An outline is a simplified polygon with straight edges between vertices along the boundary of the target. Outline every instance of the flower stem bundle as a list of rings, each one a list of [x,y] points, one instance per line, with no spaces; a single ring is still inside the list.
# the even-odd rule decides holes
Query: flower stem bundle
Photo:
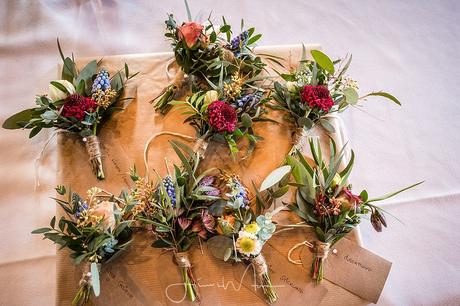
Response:
[[[34,230],[32,234],[43,234],[44,238],[50,240],[64,248],[68,248],[71,252],[71,257],[76,265],[82,266],[82,276],[79,282],[79,288],[71,304],[77,306],[85,304],[89,301],[92,292],[97,298],[100,293],[99,275],[102,265],[106,263],[127,246],[132,241],[132,231],[130,227],[132,221],[124,218],[126,212],[129,208],[129,203],[97,187],[92,187],[87,193],[87,198],[82,198],[79,194],[69,191],[67,200],[54,199],[63,210],[65,214],[56,224],[56,216],[51,219],[50,226]],[[61,196],[65,196],[67,192],[65,186],[59,186],[55,189]]]
[[[324,276],[324,264],[327,259],[330,249],[334,244],[345,236],[359,224],[363,217],[370,214],[371,223],[377,231],[382,231],[382,225],[386,227],[386,223],[383,210],[373,203],[387,199],[422,183],[420,182],[397,191],[378,198],[370,199],[365,189],[358,196],[352,192],[352,186],[347,182],[352,170],[354,161],[354,152],[352,152],[350,161],[343,167],[343,162],[345,147],[338,150],[333,140],[330,141],[330,154],[326,159],[329,163],[324,160],[319,140],[309,139],[309,146],[313,160],[310,164],[299,151],[286,157],[286,165],[273,171],[279,177],[285,174],[288,168],[294,180],[293,184],[287,180],[278,188],[283,189],[295,188],[295,201],[286,206],[295,213],[308,225],[312,227],[318,239],[312,242],[306,241],[293,247],[289,253],[294,249],[304,244],[309,246],[313,254],[313,261],[311,267],[311,276],[317,283],[321,282]]]
[[[64,57],[58,40],[58,48],[63,61],[61,79],[50,82],[48,94],[35,97],[36,107],[24,110],[8,118],[3,124],[3,128],[10,129],[31,129],[29,139],[38,134],[42,129],[53,128],[64,130],[78,134],[84,142],[92,170],[96,177],[102,181],[105,177],[103,167],[101,147],[97,136],[101,124],[117,111],[123,110],[123,101],[128,101],[133,98],[121,98],[127,82],[138,74],[129,75],[129,67],[126,63],[123,70],[117,71],[111,78],[108,71],[101,67],[101,61],[92,60],[80,70],[73,58]]]
[[[192,265],[189,255],[189,251],[196,239],[205,239],[214,234],[214,218],[208,211],[209,206],[215,201],[219,199],[220,191],[214,185],[215,177],[210,174],[217,169],[209,169],[200,173],[197,172],[201,160],[198,154],[189,147],[179,142],[171,141],[171,145],[182,162],[181,166],[174,165],[174,172],[172,173],[168,170],[168,174],[162,178],[158,176],[158,183],[153,182],[149,177],[140,178],[134,170],[131,175],[135,185],[130,192],[133,199],[132,217],[151,226],[156,238],[151,247],[166,249],[172,251],[176,263],[180,271],[186,294],[190,301],[194,301],[198,298],[197,285],[192,269]]]

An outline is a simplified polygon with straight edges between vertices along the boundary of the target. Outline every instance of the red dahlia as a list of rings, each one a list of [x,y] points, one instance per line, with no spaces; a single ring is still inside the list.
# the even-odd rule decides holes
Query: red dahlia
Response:
[[[300,94],[301,94],[301,100],[306,103],[308,103],[308,105],[311,109],[316,106],[327,113],[334,104],[334,103],[326,86],[319,85],[315,86],[311,85],[305,85],[302,90]]]
[[[73,94],[66,97],[65,102],[62,109],[62,115],[65,117],[74,117],[81,122],[86,116],[85,112],[90,112],[94,111],[96,107],[96,103],[93,99],[77,94]]]
[[[232,132],[236,129],[237,121],[237,116],[236,112],[234,108],[223,101],[214,101],[209,105],[208,110],[209,122],[210,126],[214,128],[219,132]]]

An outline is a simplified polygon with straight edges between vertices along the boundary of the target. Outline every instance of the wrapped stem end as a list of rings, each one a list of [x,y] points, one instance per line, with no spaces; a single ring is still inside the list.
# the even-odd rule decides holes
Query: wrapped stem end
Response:
[[[250,259],[251,263],[252,263],[255,270],[257,281],[260,283],[265,296],[270,304],[276,302],[278,298],[277,294],[272,284],[269,274],[268,267],[266,263],[265,259],[261,253],[255,257]]]
[[[314,257],[313,259],[311,271],[312,277],[316,282],[318,285],[323,280],[324,274],[324,263],[329,253],[330,248],[330,244],[318,241],[316,241],[313,245],[313,249]]]
[[[179,252],[174,254],[175,260],[181,271],[185,291],[188,298],[192,303],[199,298],[197,291],[197,284],[195,278],[193,274],[192,267],[189,259],[188,252]]]
[[[89,157],[89,161],[91,165],[93,173],[96,175],[97,179],[101,180],[105,179],[102,160],[102,155],[101,150],[100,143],[97,136],[95,135],[91,135],[91,136],[84,138],[83,141],[85,142],[85,146]]]

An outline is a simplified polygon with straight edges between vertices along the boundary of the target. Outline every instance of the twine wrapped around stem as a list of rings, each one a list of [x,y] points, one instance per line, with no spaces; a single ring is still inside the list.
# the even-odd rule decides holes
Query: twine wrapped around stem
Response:
[[[97,136],[96,135],[92,135],[87,137],[83,138],[83,140],[85,143],[85,147],[87,152],[89,156],[89,161],[91,165],[93,173],[94,173],[99,180],[103,180],[105,178],[102,161],[102,154],[99,140]]]
[[[323,242],[319,241],[315,241],[313,244],[312,252],[314,256],[311,269],[312,273],[312,277],[318,284],[322,281],[324,273],[324,263],[328,256],[330,248],[330,243]]]
[[[317,284],[321,282],[323,278],[324,272],[324,263],[327,258],[328,257],[331,245],[330,243],[319,241],[310,242],[306,241],[301,242],[295,245],[289,250],[288,255],[288,259],[291,263],[299,265],[303,263],[299,260],[292,259],[292,255],[293,251],[300,247],[304,245],[309,248],[313,255],[313,259],[311,269],[311,273],[312,277],[316,282]]]
[[[269,274],[268,266],[264,257],[262,254],[257,255],[257,256],[250,258],[250,261],[253,265],[257,281],[261,284],[262,289],[269,303],[274,303],[278,298],[277,294],[273,287]]]
[[[79,289],[76,294],[73,300],[72,301],[72,306],[80,306],[85,304],[88,303],[91,294],[92,284],[91,264],[90,262],[85,262],[83,265],[81,278],[79,282]]]
[[[181,271],[185,291],[187,296],[189,300],[193,302],[197,299],[199,299],[197,291],[197,285],[196,280],[193,274],[192,267],[189,257],[189,252],[174,252],[174,258],[176,263]]]

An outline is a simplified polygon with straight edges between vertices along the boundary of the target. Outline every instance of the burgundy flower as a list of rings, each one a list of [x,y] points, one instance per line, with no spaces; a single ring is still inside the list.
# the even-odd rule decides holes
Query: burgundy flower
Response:
[[[93,99],[85,97],[81,95],[77,94],[73,94],[66,97],[64,101],[64,105],[63,105],[61,114],[65,117],[73,117],[80,121],[82,121],[85,117],[87,112],[93,112],[96,108],[96,103]]]
[[[209,124],[219,132],[233,132],[236,128],[237,120],[237,116],[236,112],[234,108],[223,101],[215,101],[210,104],[208,108]]]
[[[212,233],[214,232],[215,226],[215,221],[213,216],[209,213],[207,209],[203,209],[201,212],[201,216],[203,224],[206,230]]]
[[[328,112],[334,104],[334,103],[326,86],[319,85],[315,86],[311,85],[305,85],[301,91],[300,96],[301,94],[301,99],[304,103],[308,103],[308,105],[311,109],[316,106],[325,112]]]

